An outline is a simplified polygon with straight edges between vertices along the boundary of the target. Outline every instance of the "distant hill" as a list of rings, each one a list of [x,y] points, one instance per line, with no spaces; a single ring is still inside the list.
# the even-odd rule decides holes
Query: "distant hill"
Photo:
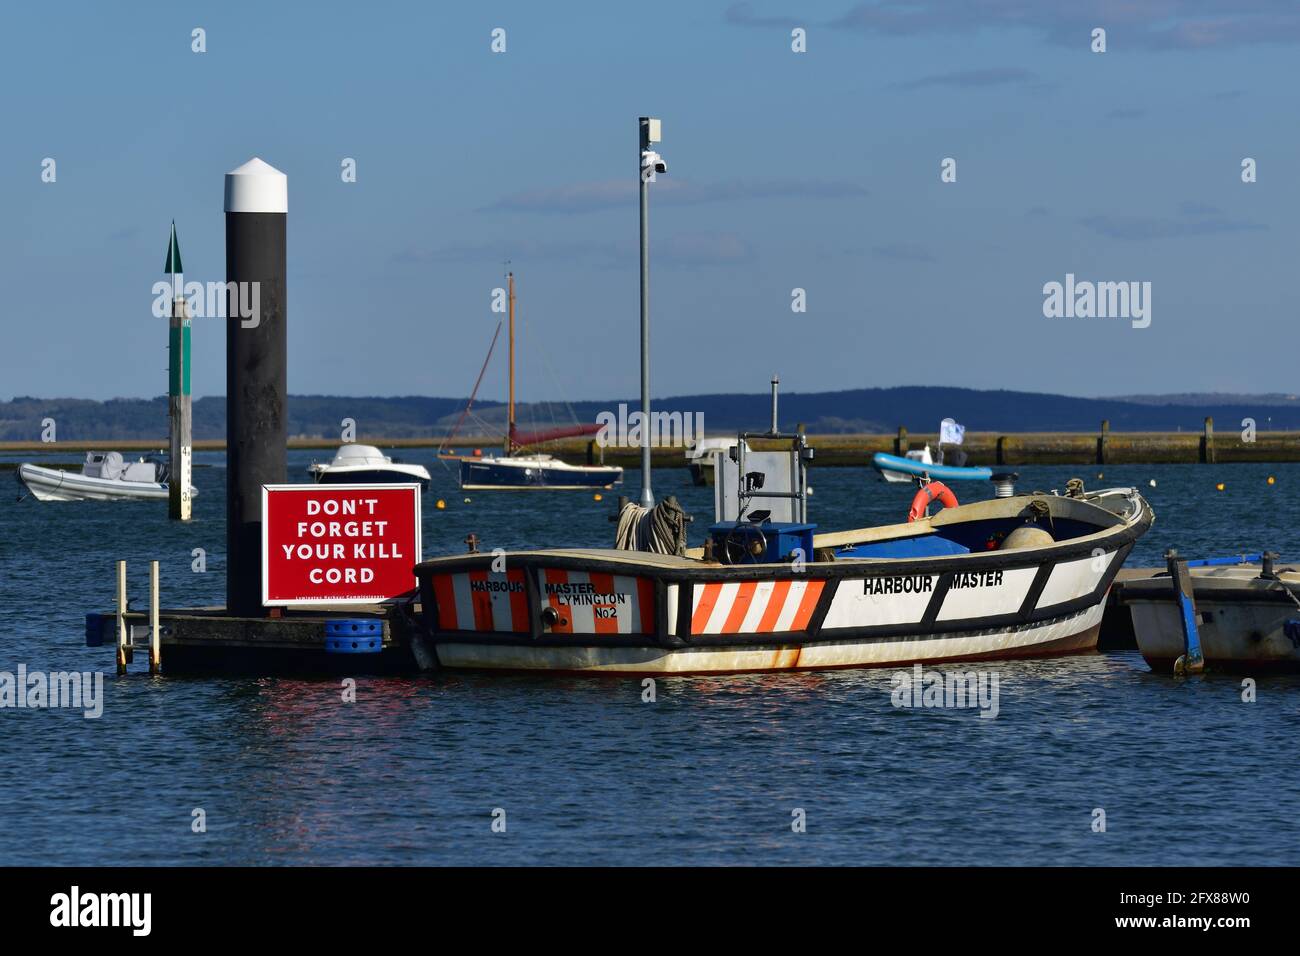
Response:
[[[1239,430],[1242,418],[1254,418],[1259,429],[1300,430],[1300,400],[1288,395],[1185,395],[1177,402],[1158,402],[1151,395],[1096,399],[1014,391],[914,386],[812,393],[783,392],[780,401],[781,424],[788,429],[801,422],[812,433],[886,433],[902,425],[914,432],[934,432],[942,418],[952,416],[972,431],[1021,432],[1039,431],[1094,432],[1105,418],[1115,431],[1200,431],[1205,415],[1214,416],[1221,431]],[[439,437],[445,435],[461,414],[465,399],[416,396],[386,397],[308,396],[289,396],[289,436],[337,437],[344,417],[356,420],[358,437],[393,438]],[[16,398],[0,404],[0,441],[32,441],[40,439],[43,418],[55,419],[60,440],[162,439],[167,433],[166,398],[105,400]],[[713,435],[768,426],[769,398],[766,394],[706,394],[655,399],[655,410],[703,414],[706,431]],[[594,421],[600,411],[616,412],[620,400],[563,404],[536,403],[518,406],[521,428]],[[225,397],[209,396],[194,402],[195,439],[222,439],[225,433]],[[477,401],[461,430],[463,436],[504,432],[505,404],[493,401]],[[629,411],[638,407],[636,399],[628,399]]]
[[[39,441],[44,418],[53,418],[57,426],[57,437],[63,440],[113,440],[164,438],[168,429],[166,396],[149,399],[115,399],[104,401],[18,397],[9,402],[0,402],[0,441]],[[357,422],[358,434],[392,437],[424,437],[444,434],[447,428],[439,423],[456,418],[466,400],[418,396],[378,397],[289,396],[289,436],[323,437],[339,435],[341,419],[352,418]],[[226,426],[226,404],[224,396],[207,396],[193,401],[193,431],[195,439],[224,439]],[[476,401],[474,411],[490,408],[493,403]]]
[[[1279,406],[1300,406],[1300,394],[1270,393],[1256,395],[1231,393],[1173,393],[1175,394],[1154,395],[1114,396],[1115,400],[1147,405],[1184,405],[1191,406],[1220,405],[1240,405],[1245,404]]]

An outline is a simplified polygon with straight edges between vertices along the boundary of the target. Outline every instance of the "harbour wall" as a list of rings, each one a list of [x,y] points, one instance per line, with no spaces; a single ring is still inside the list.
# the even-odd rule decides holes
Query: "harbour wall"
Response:
[[[1300,462],[1300,432],[1258,432],[1247,439],[1237,430],[1215,434],[1211,422],[1203,432],[1111,432],[1107,427],[1093,434],[1056,432],[1020,433],[967,432],[963,446],[968,464],[1013,467],[1021,465],[1282,462]],[[876,452],[901,454],[910,448],[937,447],[936,433],[908,433],[902,429],[894,435],[809,435],[809,442],[816,450],[816,466],[865,466]],[[640,468],[640,450],[636,447],[608,447],[602,450],[588,439],[567,439],[545,444],[538,449],[575,464],[603,461],[630,469]],[[0,452],[72,452],[113,449],[125,452],[157,452],[167,447],[165,437],[154,441],[118,441],[0,442]],[[395,439],[358,437],[356,441],[391,449],[436,449],[440,441],[429,438]],[[470,437],[456,441],[453,451],[464,456],[480,448],[484,454],[500,453],[500,437]],[[684,449],[678,445],[653,448],[653,467],[679,467],[684,465]],[[334,440],[312,437],[289,437],[288,449],[333,449],[340,443]],[[194,442],[195,451],[222,451],[226,443],[220,439]],[[788,447],[788,443],[751,440],[751,448],[762,450]]]

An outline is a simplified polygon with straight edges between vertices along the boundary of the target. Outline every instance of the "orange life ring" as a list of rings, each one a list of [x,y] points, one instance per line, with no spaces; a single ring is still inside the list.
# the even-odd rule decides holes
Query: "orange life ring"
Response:
[[[952,491],[941,482],[934,481],[920,487],[913,499],[908,517],[908,522],[913,522],[924,516],[928,505],[936,499],[946,508],[958,507],[958,502]]]

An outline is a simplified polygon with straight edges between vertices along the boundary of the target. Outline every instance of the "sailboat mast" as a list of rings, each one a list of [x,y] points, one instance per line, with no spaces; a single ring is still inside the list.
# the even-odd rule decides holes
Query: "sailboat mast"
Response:
[[[509,272],[508,277],[508,312],[509,316],[508,327],[508,411],[507,434],[507,454],[514,452],[515,410],[514,383],[515,357],[515,329],[514,318],[515,298],[513,272]]]

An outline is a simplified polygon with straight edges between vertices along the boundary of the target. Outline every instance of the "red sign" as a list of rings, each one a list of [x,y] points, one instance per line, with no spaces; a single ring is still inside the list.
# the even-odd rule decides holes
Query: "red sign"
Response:
[[[301,484],[263,486],[262,599],[265,606],[307,603],[374,603],[402,595],[418,586],[412,569],[421,559],[421,490],[419,484]]]

